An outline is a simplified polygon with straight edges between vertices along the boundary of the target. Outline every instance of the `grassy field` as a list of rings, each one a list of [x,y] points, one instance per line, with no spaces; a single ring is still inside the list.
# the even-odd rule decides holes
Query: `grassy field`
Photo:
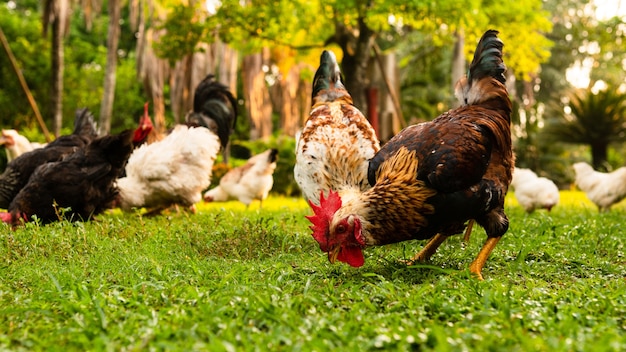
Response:
[[[0,350],[81,350],[342,351],[384,350],[405,351],[626,351],[626,234],[624,228],[626,208],[620,204],[607,214],[599,214],[580,192],[562,192],[562,203],[550,212],[540,211],[527,216],[511,197],[507,201],[511,226],[483,269],[484,282],[471,278],[467,269],[485,239],[483,229],[475,229],[469,245],[463,247],[460,236],[449,239],[427,265],[403,266],[398,260],[412,256],[425,243],[414,241],[366,250],[366,265],[355,269],[342,264],[331,265],[311,237],[304,216],[310,213],[304,201],[287,198],[270,198],[261,211],[256,203],[248,209],[236,202],[201,205],[196,216],[174,213],[152,218],[114,212],[89,223],[61,222],[45,226],[29,224],[14,231],[0,226]]]

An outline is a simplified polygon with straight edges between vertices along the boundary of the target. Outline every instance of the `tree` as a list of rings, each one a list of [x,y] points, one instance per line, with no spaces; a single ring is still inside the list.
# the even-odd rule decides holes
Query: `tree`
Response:
[[[576,91],[563,101],[566,108],[562,108],[560,103],[554,103],[551,110],[555,117],[549,120],[545,132],[558,141],[574,144],[584,144],[590,146],[593,169],[606,170],[609,144],[626,141],[626,94],[619,92],[612,87],[605,90],[595,93],[590,89]]]
[[[108,0],[108,8],[109,20],[107,40],[107,57],[104,78],[104,84],[103,93],[100,111],[99,130],[99,134],[109,134],[111,127],[111,116],[113,107],[116,82],[116,72],[118,56],[117,54],[120,34],[121,0]]]
[[[43,25],[43,34],[47,36],[48,27],[52,27],[51,42],[52,40],[51,52],[52,68],[51,66],[52,76],[51,103],[52,107],[53,123],[52,130],[56,137],[59,135],[62,127],[63,107],[62,109],[63,88],[64,54],[63,39],[69,26],[70,10],[69,0],[45,0],[44,4]]]

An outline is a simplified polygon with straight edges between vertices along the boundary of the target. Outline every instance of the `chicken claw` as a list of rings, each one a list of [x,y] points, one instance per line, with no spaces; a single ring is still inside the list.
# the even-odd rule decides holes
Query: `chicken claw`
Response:
[[[483,267],[490,254],[497,244],[501,238],[501,237],[489,237],[484,244],[480,251],[475,260],[471,263],[469,268],[471,273],[475,275],[482,282],[484,279],[481,273]]]
[[[430,259],[431,256],[435,253],[438,248],[449,236],[438,233],[438,234],[431,238],[421,251],[416,254],[409,260],[402,261],[408,265],[412,265],[418,262],[424,262]]]

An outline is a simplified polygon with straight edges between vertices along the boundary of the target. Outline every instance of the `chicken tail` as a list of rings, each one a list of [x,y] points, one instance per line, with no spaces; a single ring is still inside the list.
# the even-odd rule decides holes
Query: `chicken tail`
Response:
[[[494,78],[504,85],[506,81],[504,74],[506,67],[503,62],[502,55],[503,43],[497,36],[499,32],[495,30],[489,30],[484,33],[478,44],[467,74],[470,85],[486,77],[490,77]]]
[[[499,32],[495,30],[488,30],[482,36],[478,44],[466,76],[459,80],[455,88],[455,94],[459,100],[463,105],[478,105],[494,99],[499,100],[499,104],[493,108],[504,110],[510,113],[511,109],[507,91],[505,86],[506,78],[504,74],[506,67],[503,61],[502,56],[503,43],[497,36]]]
[[[276,162],[278,158],[278,150],[274,148],[272,148],[269,155],[269,161],[268,161],[270,164]]]
[[[335,54],[329,50],[324,50],[320,58],[320,65],[314,77],[313,84],[312,99],[314,105],[319,102],[329,102],[345,96],[350,97],[350,104],[352,102],[351,98],[342,82],[342,76]]]
[[[95,121],[92,113],[86,108],[82,108],[77,110],[75,115],[74,128],[73,134],[93,138],[97,137],[97,125]]]
[[[202,126],[210,129],[219,137],[222,147],[225,148],[236,123],[237,115],[237,100],[226,86],[216,81],[214,75],[210,74],[197,86],[194,94],[193,111],[186,117],[186,121],[191,124]]]

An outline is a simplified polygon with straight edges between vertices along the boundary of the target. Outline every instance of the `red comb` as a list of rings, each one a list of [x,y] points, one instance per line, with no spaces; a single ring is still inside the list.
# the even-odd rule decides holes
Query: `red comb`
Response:
[[[338,193],[330,190],[327,198],[324,198],[324,192],[320,191],[320,205],[318,206],[309,201],[310,205],[315,215],[307,216],[305,217],[313,224],[309,227],[313,232],[313,237],[319,244],[322,251],[327,252],[328,250],[327,246],[329,231],[329,224],[335,212],[341,207],[342,203],[341,199]]]
[[[144,103],[144,115],[140,118],[139,125],[134,132],[133,143],[140,143],[144,142],[148,135],[153,129],[153,124],[149,115],[149,102]]]
[[[6,223],[12,223],[12,217],[11,213],[7,212],[0,212],[0,221]]]

